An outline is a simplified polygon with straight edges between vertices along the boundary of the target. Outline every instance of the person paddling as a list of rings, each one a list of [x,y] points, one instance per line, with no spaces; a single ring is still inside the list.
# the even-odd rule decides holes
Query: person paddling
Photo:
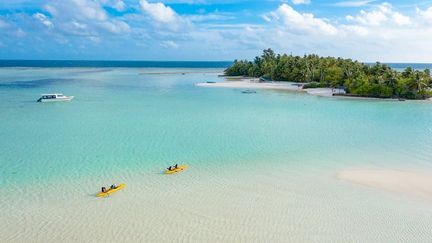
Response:
[[[175,164],[174,169],[177,169],[178,168],[178,164]]]
[[[170,171],[172,170],[172,166],[170,166],[167,168],[169,172]]]
[[[107,188],[103,187],[101,188],[101,192],[105,193],[106,191],[106,189]]]

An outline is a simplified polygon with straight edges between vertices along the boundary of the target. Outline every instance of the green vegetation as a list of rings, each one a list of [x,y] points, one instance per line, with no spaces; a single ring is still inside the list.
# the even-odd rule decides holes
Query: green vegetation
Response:
[[[303,88],[326,87],[344,87],[347,93],[351,95],[367,97],[390,98],[423,99],[432,97],[432,80],[430,70],[426,69],[422,71],[408,67],[403,72],[399,72],[386,65],[378,62],[373,65],[369,65],[348,59],[329,57],[320,57],[317,55],[306,55],[302,57],[299,56],[275,54],[273,50],[267,48],[260,57],[256,57],[253,62],[245,60],[235,60],[232,66],[225,70],[225,74],[231,76],[238,76],[261,77],[265,79],[307,83]]]

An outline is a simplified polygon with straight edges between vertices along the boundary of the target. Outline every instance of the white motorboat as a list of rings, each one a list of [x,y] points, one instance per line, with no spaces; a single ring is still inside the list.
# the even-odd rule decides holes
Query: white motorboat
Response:
[[[40,98],[36,101],[41,102],[51,102],[66,101],[70,101],[75,97],[73,96],[66,96],[62,94],[58,93],[54,93],[56,94],[42,94]]]

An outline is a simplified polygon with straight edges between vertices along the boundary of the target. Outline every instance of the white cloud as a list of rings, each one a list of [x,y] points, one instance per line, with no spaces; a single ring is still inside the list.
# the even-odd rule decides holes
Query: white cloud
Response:
[[[169,40],[167,41],[163,41],[159,44],[163,47],[166,48],[177,49],[179,47],[178,44],[173,41]]]
[[[171,31],[177,31],[181,29],[185,29],[189,27],[190,23],[189,20],[177,14],[171,7],[167,6],[161,2],[154,3],[150,3],[145,0],[140,0],[140,4],[141,8],[146,15],[146,16],[150,18],[154,25],[161,31],[165,29],[169,29]]]
[[[393,16],[393,20],[396,24],[401,25],[407,25],[411,23],[411,21],[409,17],[397,12],[395,13],[393,13],[392,18]]]
[[[189,15],[184,18],[186,18],[191,21],[195,22],[212,21],[219,21],[224,20],[235,19],[235,16],[232,15],[228,13],[200,13],[202,14],[193,15]]]
[[[366,28],[362,26],[356,25],[342,25],[341,24],[340,29],[344,31],[344,33],[349,35],[350,34],[352,33],[358,36],[363,37],[367,36],[369,34],[369,30]]]
[[[297,5],[302,4],[310,4],[311,1],[309,0],[291,0],[293,4]]]
[[[130,30],[130,26],[126,23],[122,21],[116,20],[111,20],[113,21],[103,22],[101,23],[101,27],[102,26],[107,30],[112,33],[119,34],[124,33],[128,33]]]
[[[432,7],[419,9],[400,9],[388,3],[380,4],[370,4],[371,1],[349,1],[352,7],[368,6],[343,19],[335,17],[326,18],[295,9],[295,5],[286,4],[292,0],[281,0],[282,4],[270,12],[263,15],[264,22],[255,21],[247,22],[252,15],[240,23],[234,24],[228,19],[241,18],[232,13],[197,11],[192,15],[181,15],[166,4],[184,0],[142,0],[134,5],[132,1],[110,0],[70,0],[66,1],[48,1],[47,5],[31,14],[26,14],[22,12],[0,17],[0,41],[9,48],[0,50],[0,57],[12,56],[17,42],[26,55],[32,55],[37,48],[47,53],[45,57],[54,58],[49,54],[58,53],[55,57],[74,58],[164,59],[169,54],[175,59],[199,59],[228,60],[236,58],[251,58],[265,48],[270,47],[277,51],[299,55],[306,53],[316,53],[322,55],[340,56],[369,61],[432,61],[432,49],[429,42],[432,35]],[[105,9],[109,7],[123,13],[113,14]]]
[[[141,0],[140,3],[142,8],[144,12],[150,16],[153,19],[158,22],[165,23],[174,23],[178,18],[178,17],[177,13],[168,6],[167,6],[160,2],[156,3],[150,3],[145,0]]]
[[[118,11],[121,12],[125,10],[127,6],[125,2],[122,0],[95,0],[98,1],[101,5],[105,6],[109,6],[107,7],[113,8]]]
[[[318,34],[333,35],[337,34],[337,30],[334,26],[323,19],[314,17],[314,15],[309,13],[300,13],[295,10],[290,6],[286,4],[281,4],[276,11],[272,12],[268,15],[264,15],[264,19],[268,21],[279,21],[283,23],[285,28],[292,31],[299,33],[306,34]]]
[[[47,27],[51,28],[53,27],[53,23],[49,20],[47,16],[41,13],[37,13],[33,14],[33,17],[41,22],[41,23]]]
[[[105,11],[102,7],[101,5],[94,1],[84,0],[72,0],[74,6],[71,6],[77,8],[81,15],[88,19],[94,20],[103,21],[107,20],[108,17]]]
[[[359,0],[355,1],[344,1],[338,2],[334,4],[333,5],[333,6],[342,7],[360,7],[365,6],[371,3],[377,1],[375,0]]]
[[[388,19],[387,14],[386,14],[389,10],[390,6],[387,5],[389,4],[384,4],[386,5],[383,5],[378,8],[368,12],[363,10],[360,11],[360,14],[354,17],[349,15],[345,18],[350,21],[354,21],[364,25],[372,25],[377,26]]]
[[[69,1],[57,1],[46,4],[44,8],[53,17],[49,20],[44,14],[37,14],[33,16],[47,26],[54,26],[61,32],[79,36],[85,36],[94,37],[102,34],[102,32],[107,32],[113,34],[129,33],[131,27],[125,22],[114,17],[110,17],[101,4],[107,4],[107,1],[77,0],[73,0]]]
[[[119,0],[121,1],[116,1],[116,3],[112,6],[118,11],[124,11],[126,7],[126,5],[123,1]]]
[[[274,46],[274,49],[284,52],[296,50],[302,50],[296,54],[309,53],[317,53],[323,55],[343,56],[366,61],[410,61],[431,60],[432,52],[428,36],[432,36],[432,27],[428,21],[432,21],[432,8],[417,10],[417,15],[407,15],[399,11],[389,3],[382,3],[361,11],[351,16],[347,16],[345,20],[319,18],[309,14],[297,11],[285,4],[280,5],[278,9],[263,16],[264,20],[274,24],[272,29],[268,28],[257,34],[268,37],[262,43],[272,43],[267,46]],[[313,34],[319,32],[319,38],[309,36],[304,34]]]
[[[418,14],[424,19],[428,21],[432,21],[432,7],[431,7],[427,8],[427,9],[423,11],[417,8],[417,10],[416,8]]]
[[[346,16],[346,20],[358,23],[358,24],[372,26],[378,26],[382,25],[386,23],[401,25],[406,25],[412,23],[409,17],[402,14],[394,11],[392,5],[388,3],[382,3],[370,11],[361,10],[358,16],[353,16],[350,15]]]

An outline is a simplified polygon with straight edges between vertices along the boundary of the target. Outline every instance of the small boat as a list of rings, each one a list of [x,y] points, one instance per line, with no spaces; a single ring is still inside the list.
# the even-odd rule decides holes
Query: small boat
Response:
[[[100,197],[104,197],[109,196],[109,195],[122,189],[125,187],[125,183],[122,183],[117,186],[118,187],[108,189],[106,192],[100,192],[95,196]]]
[[[75,97],[73,96],[66,96],[60,93],[56,93],[52,94],[42,94],[40,98],[36,101],[41,102],[51,102],[66,101],[70,101]]]
[[[255,93],[257,92],[254,90],[243,90],[242,93],[246,94],[250,94]]]
[[[188,168],[188,166],[186,165],[180,165],[175,169],[169,170],[165,170],[165,174],[172,174],[183,171],[184,170]]]
[[[214,81],[206,81],[206,83],[211,84],[217,83]]]

